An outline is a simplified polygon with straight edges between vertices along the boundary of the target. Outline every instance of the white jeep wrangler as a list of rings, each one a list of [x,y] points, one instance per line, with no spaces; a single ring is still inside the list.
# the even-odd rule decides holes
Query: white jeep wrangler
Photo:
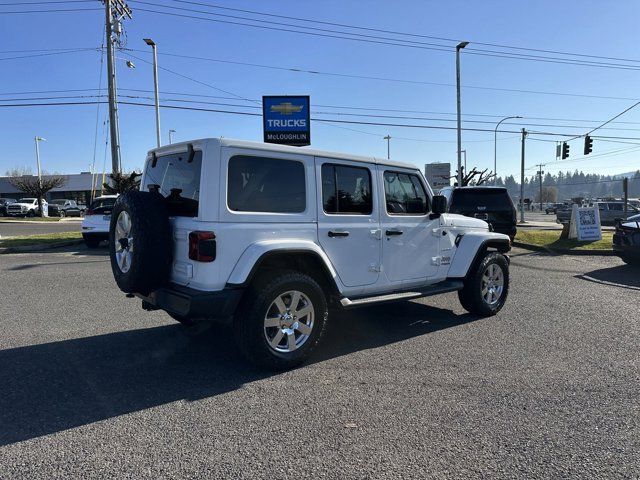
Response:
[[[290,368],[304,361],[321,341],[329,316],[330,307],[346,308],[457,291],[463,308],[478,315],[493,315],[503,307],[509,288],[508,258],[503,254],[511,249],[508,236],[492,232],[483,220],[446,213],[446,198],[435,196],[419,170],[413,165],[385,160],[267,144],[221,139],[206,139],[160,147],[147,154],[140,192],[121,194],[113,209],[110,228],[110,252],[112,269],[117,284],[125,293],[140,297],[145,310],[163,309],[185,325],[199,319],[232,318],[238,345],[249,361],[271,368]]]

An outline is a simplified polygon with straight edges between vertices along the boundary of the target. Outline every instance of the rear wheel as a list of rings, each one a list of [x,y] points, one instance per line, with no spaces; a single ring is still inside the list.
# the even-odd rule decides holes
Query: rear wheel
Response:
[[[459,299],[462,305],[468,312],[484,316],[494,315],[500,311],[506,300],[509,288],[509,276],[508,263],[505,257],[497,252],[488,252],[467,277],[464,288],[458,292]]]
[[[309,276],[298,272],[281,272],[274,275],[272,279],[263,279],[259,287],[255,284],[243,298],[242,303],[234,320],[234,329],[238,346],[247,359],[259,367],[281,370],[293,368],[306,360],[316,348],[324,333],[328,316],[327,302],[323,291],[316,281]]]
[[[66,212],[64,210],[60,210],[59,215],[62,219],[63,218],[66,216]]]

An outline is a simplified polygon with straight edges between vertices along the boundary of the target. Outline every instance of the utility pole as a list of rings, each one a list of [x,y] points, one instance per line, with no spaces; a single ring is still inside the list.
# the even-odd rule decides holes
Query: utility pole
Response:
[[[539,169],[538,173],[539,179],[539,186],[540,204],[540,208],[541,212],[543,208],[543,203],[542,194],[543,190],[542,181],[542,176],[545,172],[541,168],[545,165],[543,164],[538,164]]]
[[[624,208],[624,220],[626,220],[628,215],[628,178],[624,176],[623,181],[623,188]]]
[[[458,186],[462,187],[462,161],[461,156],[462,152],[461,137],[461,96],[460,73],[460,50],[466,47],[470,43],[465,41],[460,43],[456,47],[456,82],[457,104],[457,155],[458,177]]]
[[[105,23],[106,35],[108,91],[111,147],[112,167],[112,172],[117,173],[121,171],[121,166],[117,96],[116,68],[115,67],[115,45],[119,40],[121,32],[121,21],[125,16],[131,19],[132,17],[130,8],[126,4],[124,0],[104,0],[105,8]]]
[[[387,140],[387,159],[390,159],[390,139],[392,138],[389,134],[382,138],[386,140]]]
[[[525,139],[527,134],[526,130],[522,127],[521,148],[521,171],[520,194],[520,222],[523,223],[525,222],[524,215],[524,190],[525,168]]]
[[[171,129],[168,131],[169,139],[169,144],[172,144],[172,133],[176,133],[176,131],[175,129]]]

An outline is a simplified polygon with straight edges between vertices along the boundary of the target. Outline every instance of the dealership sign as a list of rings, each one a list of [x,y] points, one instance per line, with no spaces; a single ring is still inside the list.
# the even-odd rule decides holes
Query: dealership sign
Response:
[[[434,191],[437,191],[445,187],[450,186],[451,168],[450,163],[433,163],[425,165],[425,177]]]
[[[579,241],[594,241],[602,239],[601,228],[601,222],[598,207],[579,207],[575,203],[572,208],[572,212],[569,230],[569,238],[578,240]]]
[[[264,142],[297,146],[303,146],[310,145],[310,100],[309,96],[263,96],[263,122]]]

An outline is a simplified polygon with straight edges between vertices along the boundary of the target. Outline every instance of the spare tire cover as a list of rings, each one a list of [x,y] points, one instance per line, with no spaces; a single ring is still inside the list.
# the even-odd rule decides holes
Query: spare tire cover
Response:
[[[138,293],[146,295],[167,283],[172,262],[172,239],[170,226],[164,198],[157,192],[131,191],[119,196],[112,210],[109,235],[111,268],[116,282],[121,290],[127,293]]]

